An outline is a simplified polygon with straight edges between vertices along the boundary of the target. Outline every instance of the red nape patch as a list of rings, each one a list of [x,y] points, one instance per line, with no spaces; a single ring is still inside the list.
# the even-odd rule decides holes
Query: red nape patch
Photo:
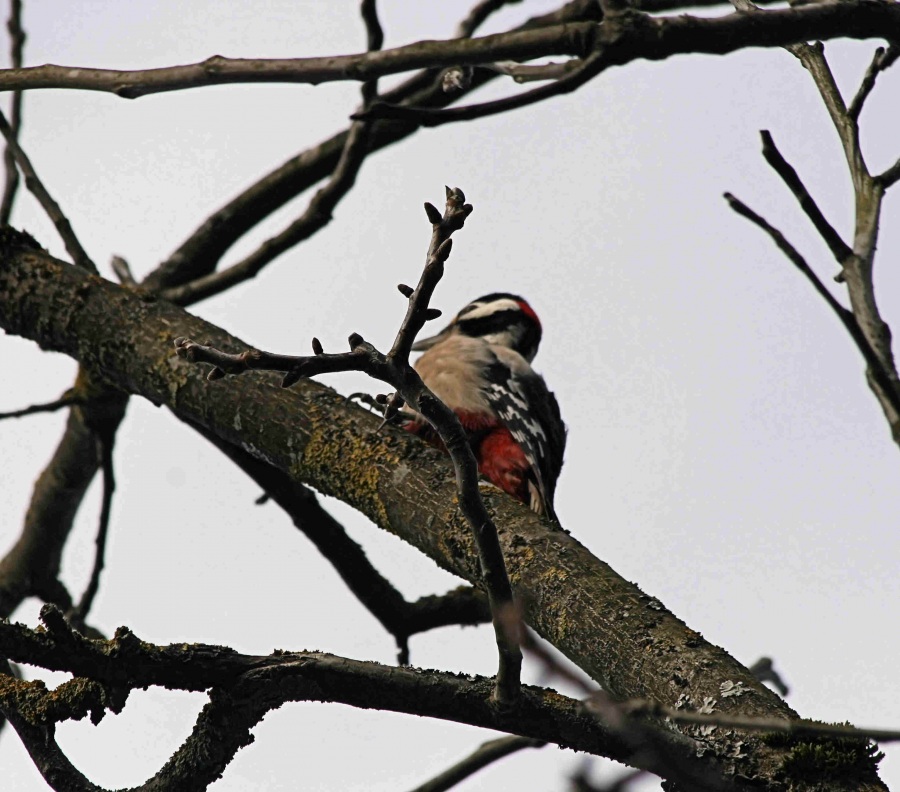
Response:
[[[485,437],[476,450],[479,472],[486,479],[504,491],[526,504],[530,503],[528,484],[529,463],[522,449],[505,427],[499,426]]]
[[[532,319],[539,329],[543,329],[541,323],[536,313],[525,300],[517,300],[518,304],[525,315]]]

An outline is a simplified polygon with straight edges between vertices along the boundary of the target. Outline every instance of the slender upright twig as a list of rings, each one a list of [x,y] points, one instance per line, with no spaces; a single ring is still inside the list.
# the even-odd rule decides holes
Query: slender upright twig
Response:
[[[8,144],[4,152],[5,171],[5,183],[2,201],[0,201],[0,226],[9,224],[13,206],[19,183],[19,175],[14,154]],[[13,69],[21,68],[23,61],[23,50],[26,36],[21,25],[21,16],[22,4],[21,0],[10,0],[10,15],[7,26],[11,42],[11,64]],[[10,125],[13,137],[17,140],[21,129],[23,91],[15,90],[11,94]]]
[[[114,472],[112,455],[114,439],[114,434],[100,431],[98,435],[98,448],[101,461],[103,492],[98,531],[95,543],[96,547],[93,569],[87,586],[79,602],[73,609],[70,616],[76,626],[81,627],[89,613],[99,588],[100,576],[105,565],[105,556],[112,502],[116,486]]]

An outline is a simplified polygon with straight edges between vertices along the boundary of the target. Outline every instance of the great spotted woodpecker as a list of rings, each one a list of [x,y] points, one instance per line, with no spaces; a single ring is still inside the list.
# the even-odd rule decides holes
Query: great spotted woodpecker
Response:
[[[563,460],[566,432],[556,399],[531,366],[543,333],[540,321],[531,306],[521,297],[506,293],[493,293],[475,300],[462,309],[448,326],[436,336],[416,342],[411,349],[424,352],[414,366],[429,389],[456,413],[469,438],[481,476],[550,519],[556,519],[552,501]],[[407,406],[404,427],[440,447],[440,440],[424,418]]]

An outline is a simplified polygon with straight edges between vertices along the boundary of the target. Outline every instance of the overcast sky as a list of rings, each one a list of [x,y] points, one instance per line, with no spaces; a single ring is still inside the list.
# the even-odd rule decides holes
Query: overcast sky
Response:
[[[327,229],[272,264],[255,280],[193,309],[256,347],[302,355],[315,334],[329,351],[341,351],[354,330],[383,348],[389,345],[405,307],[393,284],[417,280],[430,233],[421,203],[442,203],[444,183],[461,187],[476,210],[455,240],[453,254],[433,304],[450,314],[481,293],[510,290],[529,298],[546,330],[536,365],[558,396],[570,434],[556,505],[563,525],[598,556],[745,664],[770,654],[792,689],[787,701],[805,717],[900,729],[899,657],[900,453],[864,380],[862,359],[833,314],[762,233],[729,210],[721,195],[730,190],[786,232],[840,298],[832,259],[760,152],[758,130],[767,128],[845,238],[852,236],[852,194],[836,136],[807,72],[784,50],[754,50],[722,58],[686,57],[613,69],[574,94],[511,114],[423,132],[371,158]],[[229,462],[165,411],[134,398],[114,450],[118,482],[105,573],[90,621],[109,634],[123,623],[148,642],[213,642],[249,652],[311,649],[391,663],[394,644],[275,505],[255,506],[258,489]],[[289,156],[343,128],[358,102],[358,85],[215,87],[126,101],[107,94],[42,90],[25,96],[23,145],[106,277],[112,254],[124,255],[140,277],[176,248],[208,214]],[[141,69],[196,61],[210,56],[285,57],[359,52],[365,39],[355,2],[40,2],[25,3],[26,63]],[[494,735],[459,725],[331,705],[291,704],[268,716],[213,790],[403,790],[422,782]],[[137,785],[154,773],[189,734],[204,695],[134,691],[122,715],[57,727],[60,743],[78,768],[106,788]],[[16,540],[36,477],[60,438],[65,417],[62,413],[1,423],[0,553]],[[3,335],[0,411],[54,398],[72,384],[74,362]],[[337,502],[327,505],[409,598],[452,588],[458,581]],[[549,747],[508,758],[458,787],[462,790],[560,789],[583,757]],[[492,674],[495,651],[489,628],[448,628],[411,640],[413,664]],[[451,35],[467,3],[380,2],[387,46]],[[896,120],[900,67],[881,78],[862,118],[864,150],[874,172],[900,157]],[[900,318],[898,186],[885,202],[876,277],[880,308],[896,331]],[[63,580],[78,593],[89,576],[101,492],[95,481],[64,555]],[[10,729],[0,735],[0,767],[6,788],[29,792],[47,788]],[[826,50],[844,93],[852,95],[877,43],[831,44]],[[62,258],[65,250],[30,196],[22,195],[12,221]],[[274,215],[227,256],[231,262],[280,229],[304,209],[305,196]],[[557,4],[530,0],[496,17],[485,33]],[[887,747],[881,778],[900,787],[900,749]],[[346,374],[326,381],[343,392],[379,388]],[[29,601],[15,617],[34,626],[40,603]],[[476,97],[479,101],[516,89],[498,81]],[[598,761],[594,771],[607,779],[617,771]]]

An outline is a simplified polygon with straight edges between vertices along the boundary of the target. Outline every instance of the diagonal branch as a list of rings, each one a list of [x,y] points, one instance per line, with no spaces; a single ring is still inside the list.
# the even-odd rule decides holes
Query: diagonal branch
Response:
[[[102,474],[103,492],[93,569],[87,586],[80,600],[68,616],[78,629],[83,627],[99,588],[100,576],[105,564],[105,554],[113,496],[116,486],[112,456],[115,433],[101,428],[98,432],[98,452]]]
[[[895,42],[891,42],[886,50],[884,47],[878,47],[868,68],[861,84],[848,109],[848,114],[851,120],[857,123],[865,102],[874,87],[877,78],[880,73],[887,70],[900,56],[900,46]]]
[[[527,737],[511,736],[488,741],[479,746],[474,752],[428,781],[416,787],[412,792],[444,792],[489,765],[516,752],[528,748],[539,748],[545,746],[546,742]]]
[[[258,249],[239,262],[220,272],[212,273],[185,284],[164,291],[163,296],[177,304],[189,305],[222,292],[257,275],[264,267],[286,251],[312,236],[331,221],[334,209],[352,188],[369,150],[371,123],[356,120],[350,127],[339,159],[328,183],[315,194],[303,215],[279,234],[263,243]],[[383,34],[378,18],[374,0],[362,0],[361,11],[366,26],[369,51],[379,50],[383,42]],[[367,108],[377,95],[377,77],[362,84],[363,109]]]
[[[69,254],[76,265],[93,273],[97,273],[97,268],[84,249],[74,232],[68,219],[39,178],[31,162],[17,141],[15,132],[0,111],[0,133],[5,137],[8,149],[15,159],[25,178],[26,186],[36,198],[56,228]]]
[[[294,523],[332,565],[350,590],[394,638],[398,648],[398,662],[403,665],[409,664],[409,637],[439,627],[454,625],[473,625],[491,621],[490,608],[481,592],[471,587],[459,587],[443,595],[427,596],[411,603],[371,564],[362,547],[349,537],[340,523],[322,507],[314,493],[279,470],[257,459],[239,447],[224,441],[197,424],[188,424],[227,456],[260,486],[291,518]]]
[[[291,158],[207,218],[200,227],[144,280],[144,286],[153,291],[179,285],[212,272],[222,256],[235,242],[268,215],[333,172],[346,145],[346,130]],[[439,77],[432,69],[419,73],[381,96],[383,100],[392,103],[409,103],[416,106],[445,106],[458,100],[476,88],[496,79],[497,74],[481,70],[475,75],[469,88],[453,94],[444,91]],[[583,21],[599,21],[601,15],[599,7],[594,0],[571,0],[556,11],[533,17],[515,29],[521,31],[563,23]],[[387,147],[408,137],[418,128],[414,125],[391,122],[374,122],[369,138],[370,153]],[[465,33],[470,36],[474,29],[469,25]]]
[[[730,193],[725,193],[724,197],[734,211],[752,222],[768,234],[779,248],[810,282],[841,321],[862,354],[869,368],[894,410],[900,413],[900,395],[894,387],[890,373],[885,368],[876,352],[872,348],[860,327],[853,312],[842,306],[824,285],[802,256],[780,231]]]
[[[762,152],[764,157],[793,193],[802,208],[831,251],[837,262],[843,267],[853,254],[852,250],[843,240],[834,228],[827,220],[808,191],[795,170],[784,158],[776,146],[771,135],[766,129],[760,132],[763,145]]]

